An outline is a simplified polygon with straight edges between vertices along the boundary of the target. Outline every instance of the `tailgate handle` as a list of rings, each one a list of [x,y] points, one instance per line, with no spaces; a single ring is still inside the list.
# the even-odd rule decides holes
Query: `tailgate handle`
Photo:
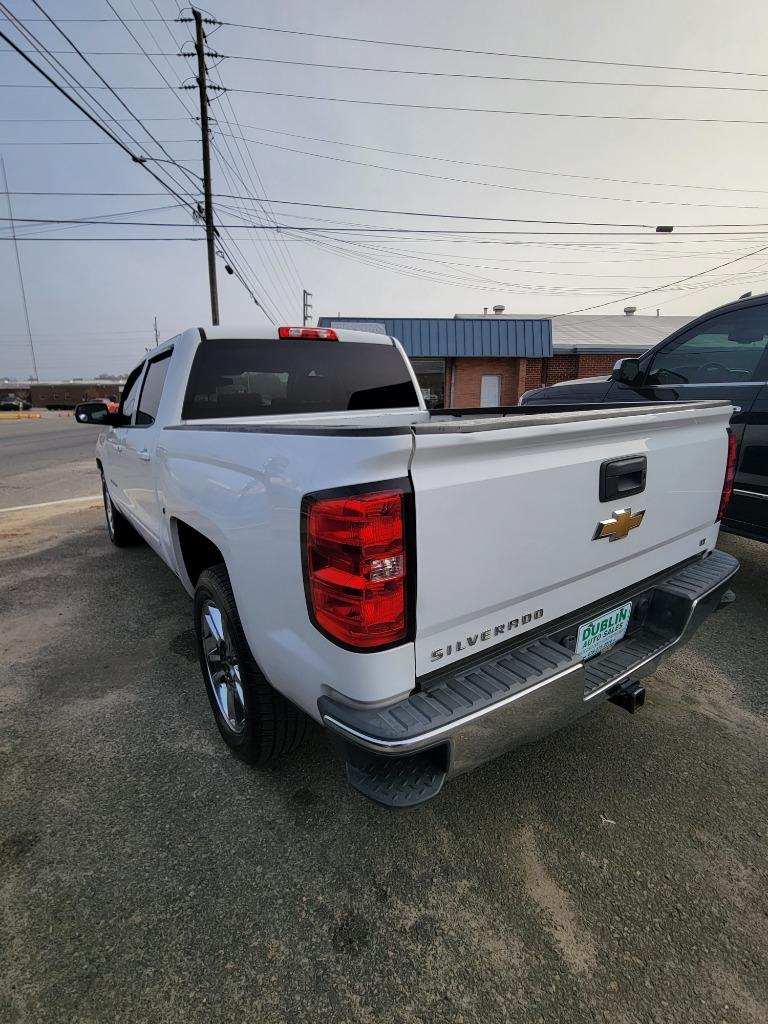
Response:
[[[604,502],[626,497],[640,493],[645,489],[647,468],[647,460],[645,455],[638,455],[602,463],[600,471],[600,488],[599,499]]]

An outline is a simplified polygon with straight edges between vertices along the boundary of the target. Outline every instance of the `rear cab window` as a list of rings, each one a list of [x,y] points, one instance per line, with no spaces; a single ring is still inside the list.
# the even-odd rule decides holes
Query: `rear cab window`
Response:
[[[143,384],[135,421],[137,426],[150,426],[155,422],[170,361],[173,350],[169,350],[157,358],[149,362]]]
[[[401,354],[392,344],[311,340],[238,340],[204,340],[197,349],[190,374],[182,414],[183,419],[195,419],[333,412],[418,407],[419,403],[414,384]]]
[[[144,366],[143,361],[139,366],[134,369],[129,375],[123,390],[119,407],[119,412],[124,416],[131,420],[135,407]]]

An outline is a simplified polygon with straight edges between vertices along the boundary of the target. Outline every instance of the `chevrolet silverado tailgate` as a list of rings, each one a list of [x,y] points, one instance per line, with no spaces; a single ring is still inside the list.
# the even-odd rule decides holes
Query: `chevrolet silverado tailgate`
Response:
[[[414,449],[411,468],[416,510],[417,590],[416,619],[416,669],[419,676],[542,626],[713,548],[718,536],[717,515],[727,459],[727,425],[734,408],[727,402],[688,403],[462,420],[438,419],[414,427]]]

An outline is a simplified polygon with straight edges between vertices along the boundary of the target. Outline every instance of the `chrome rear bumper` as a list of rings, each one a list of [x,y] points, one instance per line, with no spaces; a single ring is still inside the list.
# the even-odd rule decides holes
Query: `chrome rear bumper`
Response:
[[[717,608],[740,564],[726,552],[716,551],[704,558],[689,564],[634,595],[648,602],[643,624],[608,651],[585,662],[563,642],[563,626],[553,629],[549,634],[456,667],[431,679],[423,688],[384,708],[351,707],[325,695],[317,702],[323,723],[342,741],[350,784],[372,799],[391,807],[412,807],[436,796],[446,779],[485,762],[510,749],[535,740],[579,718],[628,683],[653,673],[663,658],[692,635],[706,616]],[[621,595],[612,595],[603,606],[607,609],[621,603]]]

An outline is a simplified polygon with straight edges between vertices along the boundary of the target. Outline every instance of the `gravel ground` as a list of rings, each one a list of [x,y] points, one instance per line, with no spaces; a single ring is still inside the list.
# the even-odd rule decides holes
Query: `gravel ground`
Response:
[[[116,551],[106,541],[99,509],[86,504],[2,515],[0,569],[0,912],[0,1021],[73,1024],[253,1021],[413,1024],[496,1022],[762,1024],[768,1017],[767,796],[766,792],[768,547],[727,537],[722,545],[743,561],[736,605],[715,617],[649,681],[649,704],[635,717],[608,705],[562,732],[450,783],[438,801],[408,814],[388,814],[350,791],[326,737],[314,728],[304,749],[272,771],[251,770],[231,757],[218,739],[194,657],[190,602],[172,576],[145,547]]]

